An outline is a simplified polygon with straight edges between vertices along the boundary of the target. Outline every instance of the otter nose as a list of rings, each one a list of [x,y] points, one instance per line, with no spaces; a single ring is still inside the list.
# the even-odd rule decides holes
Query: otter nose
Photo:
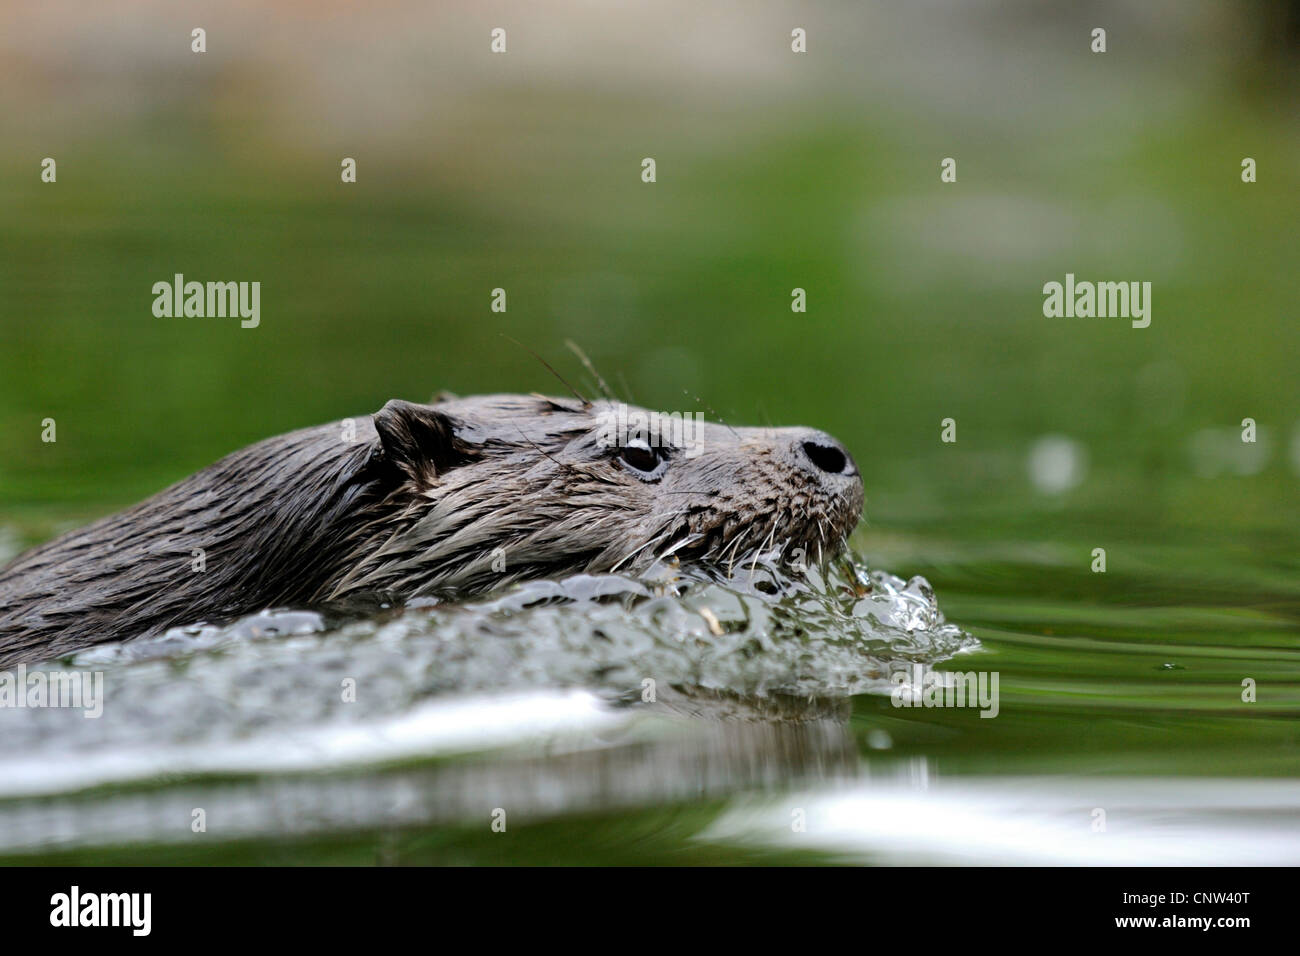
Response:
[[[825,433],[817,432],[806,436],[796,441],[797,451],[819,471],[833,475],[851,475],[856,473],[856,466],[851,457],[841,444]]]

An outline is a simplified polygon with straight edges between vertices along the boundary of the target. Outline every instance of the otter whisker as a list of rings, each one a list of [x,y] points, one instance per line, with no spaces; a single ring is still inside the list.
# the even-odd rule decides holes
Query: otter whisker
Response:
[[[574,341],[566,339],[565,343],[568,348],[573,351],[590,374],[594,376],[601,391],[608,400],[615,402],[617,399],[602,376],[596,370],[586,354]]]
[[[740,544],[744,542],[746,537],[743,532],[737,532],[731,546],[728,550],[732,552],[730,559],[728,561],[728,577],[734,576],[734,563]],[[725,549],[723,554],[726,555]]]
[[[616,572],[622,565],[636,556],[646,549],[656,544],[669,537],[674,533],[675,529],[670,527],[665,533],[648,541],[625,556],[621,559],[610,569],[610,573]]]
[[[500,333],[501,335],[531,354],[565,386],[583,405],[584,409],[590,409],[593,403],[584,397],[571,385],[543,358],[537,353],[505,333]]]
[[[753,576],[756,571],[757,565],[759,558],[770,546],[775,534],[777,525],[775,521],[773,521],[771,530],[763,546],[756,550],[750,571],[749,580],[751,584],[753,580]]]
[[[657,558],[661,561],[670,557],[678,550],[687,545],[702,539],[705,536],[701,534],[690,534],[660,554]]]

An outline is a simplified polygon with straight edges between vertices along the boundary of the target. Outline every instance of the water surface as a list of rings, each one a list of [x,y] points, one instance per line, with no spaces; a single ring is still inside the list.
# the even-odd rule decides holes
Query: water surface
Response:
[[[1254,573],[1226,574],[1201,593],[1233,593],[1216,608],[1169,588],[1153,559],[1166,545],[1124,552],[1152,569],[1138,593],[1107,594],[1066,548],[984,543],[964,564],[934,537],[894,537],[886,550],[941,553],[945,590],[867,567],[860,555],[800,574],[772,559],[756,560],[727,577],[693,568],[660,567],[638,579],[605,574],[526,584],[483,599],[395,608],[360,620],[289,610],[88,651],[57,666],[105,674],[104,716],[89,720],[73,709],[0,711],[0,851],[6,859],[93,862],[540,862],[1211,863],[1284,864],[1300,860],[1300,787],[1294,783],[1300,654],[1294,646],[1296,586],[1261,554]],[[904,682],[931,671],[997,673],[999,697],[995,718],[975,708],[900,707]],[[1242,679],[1257,680],[1257,702],[1242,702]],[[1180,602],[1162,608],[1151,599],[1162,587]],[[206,832],[194,832],[195,809],[202,809]]]

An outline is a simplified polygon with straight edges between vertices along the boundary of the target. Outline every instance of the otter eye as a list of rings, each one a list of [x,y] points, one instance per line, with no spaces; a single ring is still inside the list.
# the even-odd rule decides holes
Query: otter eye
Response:
[[[665,458],[659,450],[650,448],[648,444],[640,441],[634,441],[619,449],[619,457],[623,464],[643,479],[658,477],[665,465]]]

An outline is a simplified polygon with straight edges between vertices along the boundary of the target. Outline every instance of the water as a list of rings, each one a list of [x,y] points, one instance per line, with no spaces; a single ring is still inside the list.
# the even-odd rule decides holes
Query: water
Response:
[[[903,580],[844,559],[821,569],[790,570],[771,557],[756,557],[731,574],[663,565],[640,577],[576,575],[563,580],[527,582],[486,600],[442,605],[430,600],[357,620],[330,621],[312,612],[267,611],[227,625],[178,628],[158,637],[93,649],[43,669],[103,675],[105,694],[93,718],[74,708],[16,708],[5,713],[7,731],[0,743],[0,798],[49,798],[93,788],[158,785],[178,777],[323,773],[537,745],[586,748],[595,734],[634,732],[736,718],[774,724],[828,721],[837,728],[850,695],[888,690],[890,668],[906,663],[922,665],[978,645],[972,637],[944,620],[924,579]],[[0,835],[10,844],[39,845],[58,839],[59,828],[33,826],[21,801],[0,814]],[[378,804],[362,814],[372,823],[386,822]],[[97,823],[76,839],[96,839]],[[256,812],[245,825],[257,832]]]
[[[1105,607],[1033,596],[1052,576],[1051,549],[1008,546],[999,572],[991,571],[985,545],[976,565],[939,568],[959,586],[977,576],[982,594],[960,594],[972,630],[947,621],[928,581],[869,569],[859,555],[801,574],[770,556],[747,562],[730,577],[690,567],[658,567],[639,579],[603,574],[529,583],[480,600],[392,609],[351,621],[297,611],[266,612],[223,627],[197,627],[82,653],[59,667],[104,675],[104,716],[93,720],[72,709],[8,709],[0,745],[0,858],[93,862],[717,862],[1284,863],[1300,861],[1300,788],[1293,783],[1300,654],[1290,645],[1294,607],[1258,596],[1254,609]],[[992,720],[975,708],[900,707],[900,681],[955,672],[997,672],[1000,701]],[[1242,703],[1239,674],[1260,674],[1257,703]],[[1177,644],[1140,636],[1154,625],[1184,632]],[[1199,624],[1215,640],[1185,640]]]

